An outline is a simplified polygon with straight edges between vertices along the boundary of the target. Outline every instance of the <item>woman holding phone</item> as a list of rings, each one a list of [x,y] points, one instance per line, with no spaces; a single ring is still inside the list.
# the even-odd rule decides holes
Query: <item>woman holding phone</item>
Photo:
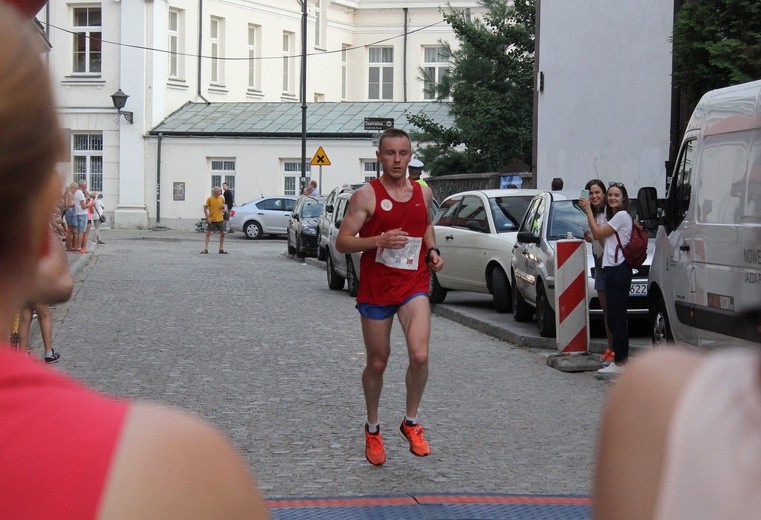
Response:
[[[604,225],[600,226],[594,213],[589,199],[581,198],[579,204],[587,215],[590,233],[595,240],[603,241],[602,267],[604,280],[603,284],[607,305],[607,323],[611,333],[614,356],[614,360],[609,366],[602,368],[599,372],[605,374],[616,374],[622,372],[629,355],[629,346],[627,313],[628,299],[632,275],[632,270],[625,259],[619,243],[626,245],[630,240],[633,222],[628,212],[629,206],[628,194],[624,184],[619,182],[610,182],[607,191],[607,207],[604,213],[607,221]]]
[[[606,365],[612,362],[614,357],[612,346],[612,338],[607,321],[607,304],[604,287],[604,271],[602,268],[603,242],[594,239],[589,231],[585,230],[585,239],[592,244],[594,263],[594,289],[596,290],[603,314],[603,318],[608,346],[607,350],[601,355],[601,361]],[[601,179],[592,179],[585,184],[585,189],[582,193],[582,198],[588,198],[596,221],[599,227],[604,226],[607,222],[606,213],[606,190],[605,185]]]

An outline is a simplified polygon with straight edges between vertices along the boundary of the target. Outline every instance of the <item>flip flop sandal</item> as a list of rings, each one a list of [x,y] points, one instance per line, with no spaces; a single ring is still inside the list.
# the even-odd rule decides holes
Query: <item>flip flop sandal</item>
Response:
[[[219,254],[230,254],[225,250],[219,250]]]
[[[208,250],[204,250],[199,253],[201,254],[208,254]]]

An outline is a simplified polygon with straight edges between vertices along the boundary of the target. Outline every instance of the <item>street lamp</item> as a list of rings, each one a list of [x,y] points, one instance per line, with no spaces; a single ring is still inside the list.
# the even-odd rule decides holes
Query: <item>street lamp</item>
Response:
[[[129,96],[123,92],[119,88],[115,93],[111,95],[113,106],[117,109],[119,114],[124,116],[126,120],[131,124],[133,124],[133,112],[129,111],[123,111],[123,109]]]

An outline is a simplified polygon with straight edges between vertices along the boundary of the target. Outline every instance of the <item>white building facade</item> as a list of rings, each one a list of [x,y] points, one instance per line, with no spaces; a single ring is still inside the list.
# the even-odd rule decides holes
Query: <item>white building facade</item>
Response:
[[[672,82],[672,52],[670,40],[672,32],[674,3],[655,0],[565,2],[561,0],[537,0],[538,9],[535,155],[537,187],[549,189],[553,177],[563,177],[567,189],[581,189],[587,181],[594,178],[625,183],[630,197],[635,197],[640,186],[657,186],[660,191],[665,185],[666,172],[665,163],[669,158]]]
[[[201,215],[200,208],[213,181],[226,179],[244,190],[235,197],[241,202],[264,191],[265,195],[289,192],[294,159],[300,169],[300,141],[287,137],[281,145],[257,141],[255,159],[250,159],[251,140],[220,137],[210,147],[210,139],[183,141],[182,166],[172,165],[172,152],[159,158],[158,137],[150,134],[164,119],[194,103],[300,103],[302,8],[301,0],[80,0],[76,2],[53,0],[37,15],[52,45],[48,59],[61,121],[68,138],[70,155],[58,166],[75,180],[86,178],[91,191],[102,193],[115,228],[148,227],[156,223],[160,197],[157,180],[164,180],[164,188],[178,182],[192,183],[183,205],[165,203],[160,218],[183,225]],[[307,102],[414,102],[433,101],[426,85],[446,75],[449,65],[440,52],[442,40],[457,46],[454,35],[439,10],[440,1],[307,0],[307,66],[305,98]],[[332,163],[342,158],[344,142],[354,164],[320,188],[325,193],[334,185],[364,180],[364,163],[375,159],[371,142],[358,154],[356,142],[337,141],[329,153]],[[115,110],[110,96],[120,89],[129,96],[123,110],[132,113],[133,125]],[[453,8],[470,9],[476,17],[481,11],[476,0],[450,1]],[[169,171],[187,167],[184,182],[164,177]],[[253,160],[257,167],[241,187],[241,164],[248,170]],[[307,160],[322,142],[310,137]]]

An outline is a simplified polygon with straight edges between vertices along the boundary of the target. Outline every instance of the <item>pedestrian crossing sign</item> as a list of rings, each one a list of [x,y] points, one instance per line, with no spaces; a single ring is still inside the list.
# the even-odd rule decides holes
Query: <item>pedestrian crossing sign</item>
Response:
[[[332,165],[324,149],[320,146],[315,154],[311,160],[310,165],[315,166],[325,166]]]

